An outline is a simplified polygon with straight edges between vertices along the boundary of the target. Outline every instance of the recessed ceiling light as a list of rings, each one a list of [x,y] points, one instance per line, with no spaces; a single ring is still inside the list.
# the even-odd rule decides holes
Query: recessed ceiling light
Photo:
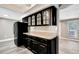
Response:
[[[6,15],[2,15],[6,17],[9,15],[4,14]]]

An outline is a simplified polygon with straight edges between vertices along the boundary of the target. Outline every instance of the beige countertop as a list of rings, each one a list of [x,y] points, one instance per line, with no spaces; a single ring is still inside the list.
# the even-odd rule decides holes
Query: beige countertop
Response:
[[[31,32],[27,33],[22,33],[24,34],[34,36],[44,38],[50,40],[56,37],[58,35],[56,33],[44,32]]]

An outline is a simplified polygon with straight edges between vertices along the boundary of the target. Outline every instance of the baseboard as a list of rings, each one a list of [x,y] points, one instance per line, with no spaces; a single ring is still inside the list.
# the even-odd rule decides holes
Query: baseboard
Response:
[[[68,40],[69,39],[69,41],[75,41],[79,42],[79,40],[77,39],[71,39],[62,37],[60,39]]]
[[[4,39],[0,40],[0,42],[2,42],[14,40],[14,38],[7,38],[9,39]]]

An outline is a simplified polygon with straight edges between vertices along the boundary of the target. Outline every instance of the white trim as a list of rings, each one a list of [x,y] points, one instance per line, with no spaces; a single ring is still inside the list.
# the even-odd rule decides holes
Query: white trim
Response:
[[[14,38],[7,38],[9,39],[4,39],[0,40],[0,42],[11,41],[9,40],[14,40]]]
[[[62,37],[58,39],[64,40],[63,39],[65,40],[74,41],[75,41],[79,42],[79,40],[77,39],[73,40],[75,39],[71,39]]]
[[[21,21],[19,20],[9,18],[1,17],[0,18],[0,19],[4,19],[13,21],[17,22],[15,21]]]

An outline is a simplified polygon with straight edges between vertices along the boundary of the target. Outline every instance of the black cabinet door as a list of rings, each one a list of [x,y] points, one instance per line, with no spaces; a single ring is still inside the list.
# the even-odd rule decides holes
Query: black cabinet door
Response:
[[[44,45],[40,43],[38,47],[39,48],[39,52],[37,53],[42,54],[47,54],[47,46]]]
[[[19,22],[15,22],[14,27],[14,41],[17,46],[21,46],[23,41],[23,32],[28,32],[28,24],[27,23]]]
[[[28,26],[31,26],[32,24],[32,17],[30,15],[28,18]]]
[[[46,9],[48,10],[44,10],[42,13],[43,25],[50,25],[51,17],[50,18],[51,14],[49,13],[51,13],[50,9]]]
[[[52,25],[57,25],[57,8],[53,6],[52,9]]]
[[[21,20],[24,22],[28,22],[28,17],[26,17]]]
[[[37,22],[37,25],[42,25],[41,20],[42,20],[41,17],[42,16],[40,11],[38,14],[37,12],[37,18],[36,16],[37,20],[36,18]]]
[[[46,54],[47,52],[47,46],[46,46],[42,43],[35,40],[32,40],[32,44],[31,47],[33,52],[39,54]]]
[[[26,19],[28,19],[28,25],[31,26],[44,26],[44,25],[48,26],[53,25],[57,25],[57,8],[54,6],[50,6],[52,7],[47,8],[35,13],[23,18],[23,22],[26,22]],[[35,16],[35,17],[34,18],[34,16]]]
[[[32,26],[35,26],[35,22],[36,18],[35,20],[35,15],[33,15],[32,18]]]

